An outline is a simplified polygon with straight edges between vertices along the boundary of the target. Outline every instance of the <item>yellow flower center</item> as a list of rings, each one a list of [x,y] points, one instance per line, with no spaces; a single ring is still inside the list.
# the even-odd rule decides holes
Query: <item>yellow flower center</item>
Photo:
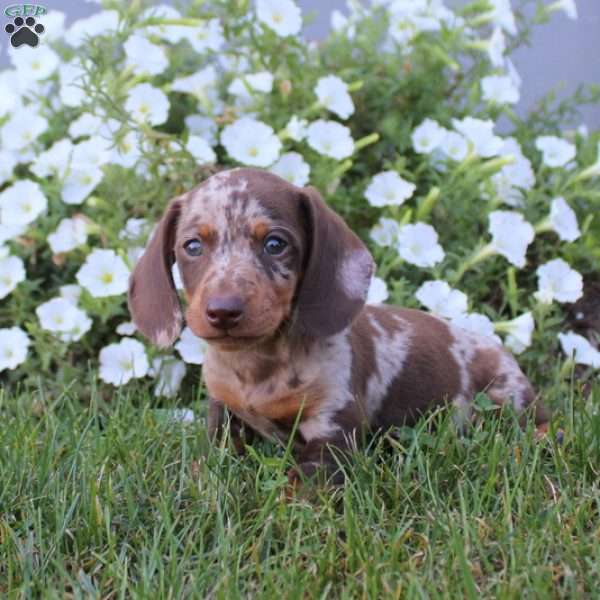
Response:
[[[111,273],[106,272],[101,276],[101,280],[103,283],[108,285],[109,284],[113,282],[113,274]]]
[[[251,147],[248,151],[249,155],[252,157],[256,157],[258,154],[258,149],[255,147]]]

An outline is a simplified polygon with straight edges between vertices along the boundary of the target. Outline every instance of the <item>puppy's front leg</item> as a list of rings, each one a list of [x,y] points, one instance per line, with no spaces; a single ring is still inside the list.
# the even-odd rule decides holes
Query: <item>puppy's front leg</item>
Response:
[[[295,489],[303,479],[310,479],[316,476],[321,476],[328,482],[334,485],[342,485],[344,481],[344,474],[339,465],[352,448],[351,440],[355,438],[350,431],[336,434],[330,437],[310,440],[296,455],[297,466],[288,471],[288,482]]]
[[[254,436],[254,432],[237,417],[226,409],[223,403],[209,396],[207,426],[209,438],[216,443],[220,441],[228,429],[230,439],[235,449],[237,454],[242,455],[245,453],[245,445],[251,442]]]

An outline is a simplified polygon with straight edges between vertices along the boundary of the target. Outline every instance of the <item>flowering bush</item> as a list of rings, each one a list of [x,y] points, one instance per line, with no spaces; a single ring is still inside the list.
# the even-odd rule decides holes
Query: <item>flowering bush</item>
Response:
[[[120,386],[136,380],[152,385],[157,395],[175,395],[185,375],[185,363],[202,364],[204,344],[186,328],[171,354],[164,355],[137,337],[126,307],[127,278],[168,198],[197,184],[217,167],[248,165],[267,168],[300,186],[311,183],[369,244],[379,267],[368,300],[421,307],[470,329],[500,339],[532,367],[561,345],[566,355],[592,367],[600,367],[600,353],[590,342],[572,332],[560,332],[564,306],[582,296],[582,279],[600,260],[600,186],[600,134],[562,131],[573,115],[574,103],[599,99],[598,89],[580,90],[572,102],[543,102],[536,112],[523,120],[513,112],[521,82],[509,56],[528,36],[532,23],[511,9],[509,0],[476,1],[453,13],[439,0],[379,0],[369,7],[350,1],[348,14],[332,13],[333,32],[319,45],[302,39],[302,12],[292,0],[225,0],[192,4],[185,15],[170,6],[105,1],[105,10],[64,28],[64,15],[56,12],[45,15],[46,34],[40,47],[9,49],[14,68],[0,73],[0,296],[1,300],[0,369],[4,382],[34,385],[41,374],[49,386],[84,385],[87,365],[95,366],[105,385]],[[563,0],[537,7],[536,23],[558,10],[576,18],[575,3]]]

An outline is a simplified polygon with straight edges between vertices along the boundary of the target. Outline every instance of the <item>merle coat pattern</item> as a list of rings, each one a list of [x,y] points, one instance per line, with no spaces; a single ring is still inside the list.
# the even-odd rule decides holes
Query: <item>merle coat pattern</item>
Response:
[[[346,449],[359,432],[411,423],[430,408],[450,402],[468,419],[475,393],[484,390],[495,403],[511,402],[519,413],[534,404],[537,423],[544,427],[548,417],[514,358],[492,339],[474,335],[425,312],[386,305],[364,305],[373,269],[372,257],[363,243],[324,202],[315,188],[299,188],[270,173],[261,170],[241,168],[216,173],[194,189],[172,200],[130,279],[129,305],[136,327],[158,346],[170,346],[178,338],[184,317],[170,272],[175,259],[181,273],[187,301],[185,320],[195,334],[209,342],[202,373],[209,393],[209,431],[217,437],[228,424],[236,447],[243,449],[242,429],[285,442],[297,421],[295,444],[298,467],[289,474],[291,479],[314,473],[321,464],[335,471],[331,448]]]

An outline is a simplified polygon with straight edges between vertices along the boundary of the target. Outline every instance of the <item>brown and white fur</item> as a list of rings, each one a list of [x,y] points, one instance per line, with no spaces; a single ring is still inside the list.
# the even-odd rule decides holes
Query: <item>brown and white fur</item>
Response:
[[[424,412],[443,403],[452,403],[467,417],[475,394],[483,390],[496,403],[511,402],[519,413],[535,403],[536,422],[543,427],[548,420],[542,406],[536,402],[533,389],[513,357],[492,339],[475,335],[424,312],[385,305],[364,305],[373,269],[372,257],[363,243],[323,201],[315,188],[299,188],[270,173],[253,169],[235,169],[215,174],[196,188],[171,201],[130,280],[129,304],[136,327],[159,346],[169,346],[178,338],[184,319],[170,271],[175,259],[181,273],[187,300],[186,321],[193,333],[209,342],[202,373],[209,393],[209,429],[216,437],[228,422],[237,447],[244,447],[239,438],[241,425],[272,439],[287,440],[295,423],[298,466],[290,477],[312,474],[318,465],[334,466],[331,448],[346,449],[355,433],[412,423]],[[189,248],[201,249],[190,257]]]

